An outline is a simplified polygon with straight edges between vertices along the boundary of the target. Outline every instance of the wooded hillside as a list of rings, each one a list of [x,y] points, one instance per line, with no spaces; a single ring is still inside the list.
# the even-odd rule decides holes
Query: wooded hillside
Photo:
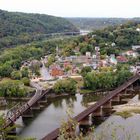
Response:
[[[33,41],[40,40],[43,36],[45,34],[63,32],[67,32],[78,31],[76,27],[71,23],[65,19],[64,18],[56,17],[48,15],[40,14],[30,14],[15,12],[9,12],[1,10],[0,11],[0,49],[4,47],[10,47],[13,45],[21,44],[26,43]]]

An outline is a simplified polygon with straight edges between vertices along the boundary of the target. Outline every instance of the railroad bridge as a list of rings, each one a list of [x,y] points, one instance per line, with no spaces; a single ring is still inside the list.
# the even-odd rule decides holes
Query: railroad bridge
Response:
[[[45,91],[44,91],[37,89],[36,93],[30,100],[23,104],[18,104],[16,107],[9,111],[10,112],[6,115],[5,120],[5,124],[3,126],[4,129],[10,126],[13,126],[16,120],[20,117],[22,117],[22,119],[25,119],[33,117],[33,111],[36,110],[40,110],[42,106],[43,108],[44,106],[42,105],[45,105],[47,101],[46,96],[50,91],[52,89],[49,89]],[[13,130],[8,133],[10,134],[16,134],[16,130],[14,128]]]
[[[132,77],[127,81],[123,84],[114,90],[109,92],[108,94],[93,105],[88,108],[73,118],[75,120],[80,124],[84,125],[87,122],[89,122],[89,116],[92,116],[93,120],[97,117],[106,117],[111,115],[113,111],[113,105],[121,104],[123,103],[127,103],[129,99],[134,97],[137,94],[133,91],[139,90],[140,88],[140,72],[136,72],[138,73]],[[58,138],[59,132],[59,128],[57,128],[42,139],[43,140],[56,140]]]

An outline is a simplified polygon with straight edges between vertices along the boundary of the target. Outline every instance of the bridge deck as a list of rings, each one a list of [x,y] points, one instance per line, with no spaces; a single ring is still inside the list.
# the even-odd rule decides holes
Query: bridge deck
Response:
[[[91,106],[73,118],[78,122],[81,121],[83,119],[87,116],[95,111],[104,104],[110,100],[114,97],[118,95],[120,92],[124,90],[131,85],[140,78],[140,74],[139,76],[138,74],[134,76],[126,82],[114,90],[109,92],[109,94],[103,98],[101,99],[95,104]],[[53,140],[57,139],[57,138],[59,134],[59,128],[56,129],[43,138],[42,140]]]
[[[23,115],[21,114],[23,114],[29,109],[38,101],[50,91],[50,89],[48,89],[48,90],[43,92],[40,94],[36,94],[26,103],[17,110],[16,111],[11,117],[7,118],[3,128],[5,128],[9,126],[14,122],[21,116]]]

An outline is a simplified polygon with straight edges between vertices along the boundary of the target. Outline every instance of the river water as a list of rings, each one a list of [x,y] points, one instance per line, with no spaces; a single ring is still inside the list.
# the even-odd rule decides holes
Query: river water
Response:
[[[29,120],[27,120],[23,122],[21,117],[20,117],[16,123],[22,125],[20,126],[22,127],[17,129],[18,135],[23,138],[28,137],[34,137],[38,140],[42,138],[50,132],[60,126],[62,120],[67,118],[66,111],[70,104],[74,112],[74,116],[84,110],[87,106],[89,102],[94,102],[102,97],[101,95],[85,94],[83,95],[77,94],[74,96],[64,97],[53,99],[48,100],[49,104],[42,110],[38,112],[35,113],[33,118]],[[113,140],[113,136],[118,138],[115,140],[140,140],[140,124],[139,126],[140,119],[140,115],[138,114],[137,114],[133,116],[126,119],[125,119],[120,116],[114,115],[111,116],[103,122],[95,129],[95,134],[97,138],[98,136],[98,140]]]

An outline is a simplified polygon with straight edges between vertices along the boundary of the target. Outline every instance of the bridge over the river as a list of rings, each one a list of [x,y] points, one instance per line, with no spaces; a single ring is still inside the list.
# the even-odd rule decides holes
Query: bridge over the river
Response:
[[[134,91],[139,88],[140,84],[140,76],[139,72],[134,76],[130,78],[130,79],[120,86],[114,90],[109,92],[106,96],[101,99],[96,103],[85,110],[73,118],[78,122],[81,123],[86,121],[89,117],[89,115],[92,115],[93,119],[95,117],[107,116],[111,115],[113,107],[112,106],[116,104],[125,103],[131,98],[135,96],[135,95]],[[42,139],[43,140],[56,140],[58,138],[59,132],[59,128],[57,128]]]
[[[50,89],[49,89],[45,91],[40,90],[42,89],[37,89],[37,90],[34,96],[26,103],[20,106],[13,111],[10,115],[6,116],[5,120],[5,124],[4,124],[3,128],[8,128],[6,127],[14,125],[14,123],[19,117],[28,118],[33,116],[32,111],[33,110],[39,108],[39,105],[42,104],[46,103],[46,99],[45,96],[46,98],[45,94],[46,96],[48,92],[49,94]]]
[[[67,36],[80,35],[85,35],[89,33],[91,31],[81,30],[78,32],[57,32],[59,33],[55,32],[57,33],[44,34],[44,36],[48,37],[53,36],[62,36],[67,35],[65,36],[69,35]]]

